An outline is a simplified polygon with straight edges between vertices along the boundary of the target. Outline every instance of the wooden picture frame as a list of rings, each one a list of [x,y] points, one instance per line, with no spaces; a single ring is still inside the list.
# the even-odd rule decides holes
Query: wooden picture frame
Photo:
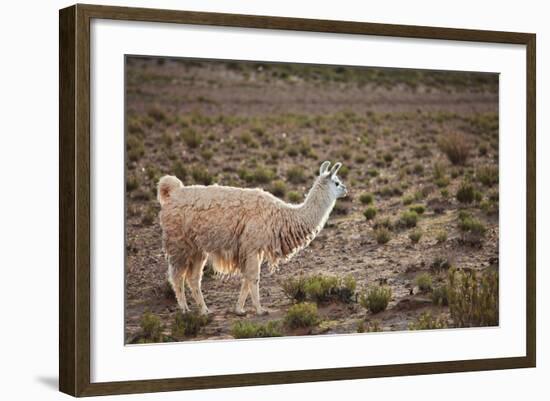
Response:
[[[370,378],[409,375],[534,367],[536,362],[536,274],[535,270],[536,232],[535,222],[536,210],[536,154],[535,123],[536,119],[535,68],[536,39],[535,34],[337,21],[179,11],[87,5],[74,5],[60,11],[60,76],[60,152],[59,181],[60,266],[59,387],[62,392],[75,396],[86,396],[274,384]],[[196,377],[92,383],[90,379],[90,254],[90,173],[90,21],[95,18],[117,20],[194,24],[198,25],[268,29],[445,40],[485,42],[526,45],[527,101],[526,137],[527,143],[527,170],[526,285],[526,357],[517,357],[338,368]]]

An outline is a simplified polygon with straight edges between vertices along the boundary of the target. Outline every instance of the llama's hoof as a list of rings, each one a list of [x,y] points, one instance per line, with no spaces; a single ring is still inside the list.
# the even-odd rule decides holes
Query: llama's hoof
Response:
[[[200,314],[206,316],[210,313],[209,309],[208,308],[204,308],[200,310]]]
[[[235,309],[235,314],[238,316],[244,316],[246,315],[246,311],[243,309]]]
[[[263,308],[258,310],[257,309],[256,314],[259,316],[264,316],[269,314],[269,310],[265,309],[264,310]]]

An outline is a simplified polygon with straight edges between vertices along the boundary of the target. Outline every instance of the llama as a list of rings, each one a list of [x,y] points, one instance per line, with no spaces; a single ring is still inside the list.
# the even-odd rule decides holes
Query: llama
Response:
[[[161,205],[160,222],[163,233],[163,246],[168,264],[168,278],[175,293],[178,304],[184,313],[189,311],[185,294],[185,283],[187,283],[202,315],[209,312],[204,300],[201,289],[202,271],[209,257],[215,271],[224,274],[241,274],[241,287],[235,310],[238,315],[245,315],[244,305],[249,293],[257,315],[269,313],[260,305],[259,286],[261,265],[265,260],[274,270],[280,262],[288,260],[311,242],[323,227],[338,198],[347,195],[347,189],[337,175],[342,163],[336,163],[329,172],[330,162],[324,161],[320,167],[319,174],[302,204],[289,204],[260,189],[245,189],[216,185],[204,186],[200,185],[184,186],[180,180],[173,176],[163,176],[158,183],[158,199]]]

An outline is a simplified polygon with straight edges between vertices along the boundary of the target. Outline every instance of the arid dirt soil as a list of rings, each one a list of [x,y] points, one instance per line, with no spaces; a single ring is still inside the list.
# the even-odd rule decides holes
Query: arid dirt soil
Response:
[[[355,333],[363,322],[368,325],[376,321],[381,330],[406,330],[426,310],[452,324],[448,307],[434,304],[429,292],[421,292],[415,280],[422,273],[430,273],[434,287],[446,280],[445,273],[433,268],[443,261],[462,270],[498,269],[498,181],[483,182],[481,170],[498,169],[498,79],[486,74],[405,73],[398,70],[366,70],[334,67],[292,68],[278,65],[129,58],[127,62],[126,189],[127,193],[126,262],[126,342],[136,342],[142,329],[140,323],[145,311],[160,317],[166,341],[173,341],[170,328],[179,309],[167,282],[167,265],[163,255],[156,197],[156,183],[163,174],[176,174],[186,185],[215,183],[243,187],[260,187],[296,204],[305,196],[324,159],[345,164],[340,175],[349,189],[349,197],[338,201],[325,228],[307,248],[273,273],[263,267],[260,288],[262,304],[271,311],[267,316],[256,316],[248,299],[246,317],[236,316],[233,311],[240,287],[240,277],[219,278],[207,268],[202,287],[211,314],[209,323],[192,340],[232,338],[230,329],[235,321],[265,322],[282,318],[293,303],[282,291],[281,282],[291,277],[321,273],[343,277],[351,274],[357,283],[357,299],[369,286],[381,284],[391,287],[392,297],[386,310],[373,315],[357,302],[318,305],[322,322],[306,330],[286,330],[284,334]],[[411,205],[425,206],[415,228],[392,228],[388,243],[378,244],[374,227],[388,217],[394,224]],[[443,137],[456,132],[464,136],[469,152],[465,165],[453,165],[438,144]],[[459,210],[466,210],[486,227],[483,238],[471,242],[459,228]],[[460,203],[455,196],[460,186],[470,181],[478,194],[473,203]],[[376,217],[368,221],[363,213],[369,206],[377,209]],[[361,194],[373,194],[373,204],[361,203]],[[409,235],[417,230],[422,237],[414,244]],[[196,306],[189,292],[187,298],[192,309]]]

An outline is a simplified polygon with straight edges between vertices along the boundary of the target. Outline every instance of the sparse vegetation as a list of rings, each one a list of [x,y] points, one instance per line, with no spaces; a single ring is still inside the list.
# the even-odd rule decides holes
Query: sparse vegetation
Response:
[[[499,177],[499,172],[497,166],[481,166],[476,172],[476,177],[479,182],[488,187],[492,186],[498,183]]]
[[[359,199],[362,204],[370,204],[373,202],[374,198],[372,194],[370,193],[364,193],[360,195]]]
[[[391,239],[391,233],[387,228],[383,227],[378,227],[380,228],[375,228],[373,232],[375,238],[378,244],[384,244],[388,243]]]
[[[478,240],[484,236],[486,232],[486,228],[484,224],[479,220],[469,214],[469,213],[464,212],[459,214],[459,223],[458,225],[460,230],[465,233],[470,234],[471,238],[470,241],[472,241],[472,237]]]
[[[445,318],[441,316],[439,317],[432,317],[431,312],[423,312],[417,319],[416,321],[409,324],[409,330],[431,330],[447,328],[448,324]]]
[[[421,230],[417,229],[412,231],[409,234],[409,239],[415,244],[419,242],[423,234]]]
[[[192,149],[198,148],[201,144],[203,139],[202,138],[201,134],[197,131],[193,129],[189,128],[186,128],[181,132],[180,136],[181,138],[188,147]]]
[[[282,282],[283,292],[290,298],[298,302],[302,302],[307,299],[319,304],[334,301],[338,301],[346,303],[350,303],[355,295],[356,283],[355,279],[351,276],[340,277],[318,274],[306,277],[302,276],[292,277]]]
[[[163,338],[163,326],[160,318],[152,313],[147,311],[143,315],[140,322],[141,331],[138,342],[143,343],[148,343],[161,342]]]
[[[399,221],[401,225],[405,227],[410,228],[416,227],[418,220],[418,216],[417,212],[413,211],[406,211],[404,212],[403,212]]]
[[[237,321],[232,325],[231,330],[231,334],[235,339],[253,338],[279,337],[283,335],[281,329],[281,322],[277,321],[269,321],[265,324],[246,321]]]
[[[320,320],[318,313],[317,306],[312,303],[299,303],[291,306],[288,310],[285,316],[284,321],[287,326],[293,329],[298,328],[310,327],[316,325]]]
[[[392,292],[390,287],[384,286],[371,286],[366,292],[361,295],[360,300],[360,304],[374,314],[384,311],[387,307],[390,301],[392,296]]]
[[[199,314],[196,312],[190,312],[184,313],[178,312],[175,316],[172,326],[171,330],[172,334],[175,338],[179,338],[187,336],[193,337],[198,335],[202,328],[208,324],[208,317],[204,315]]]
[[[377,209],[373,207],[369,207],[364,211],[364,215],[367,220],[371,220],[372,219],[376,216],[377,212]]]
[[[213,181],[213,177],[212,176],[206,168],[199,166],[194,166],[191,172],[191,174],[194,180],[197,184],[207,185],[211,185]]]
[[[305,180],[305,176],[304,172],[302,168],[298,166],[295,166],[290,168],[287,172],[287,177],[288,181],[294,184],[296,184],[303,183]]]
[[[447,233],[445,230],[441,230],[437,232],[436,237],[436,242],[440,244],[446,242],[448,237]]]
[[[464,165],[468,159],[470,148],[468,141],[464,135],[459,133],[451,133],[446,135],[439,138],[438,144],[440,148],[454,165]]]
[[[446,284],[442,285],[441,285],[434,288],[432,294],[432,300],[435,305],[442,306],[448,306],[448,288]]]
[[[418,204],[420,205],[413,205],[409,207],[409,210],[414,212],[418,214],[418,215],[422,215],[425,211],[425,207],[426,206]]]
[[[277,180],[272,183],[270,191],[272,194],[280,198],[284,198],[287,189],[286,184],[283,180]]]
[[[474,186],[470,183],[465,181],[463,182],[462,182],[456,193],[456,198],[459,202],[467,204],[474,202],[475,198],[475,190]]]
[[[416,285],[419,289],[419,291],[424,292],[431,292],[433,283],[431,275],[427,273],[422,273],[416,277],[415,282]]]
[[[478,274],[475,270],[469,271],[463,271],[453,268],[449,272],[448,300],[451,316],[456,327],[469,327],[492,326],[498,325],[499,319],[498,295],[499,289],[498,273],[490,270],[485,272],[478,278]]]
[[[295,191],[290,191],[288,194],[288,198],[290,202],[295,203],[300,203],[303,199],[302,195]]]

